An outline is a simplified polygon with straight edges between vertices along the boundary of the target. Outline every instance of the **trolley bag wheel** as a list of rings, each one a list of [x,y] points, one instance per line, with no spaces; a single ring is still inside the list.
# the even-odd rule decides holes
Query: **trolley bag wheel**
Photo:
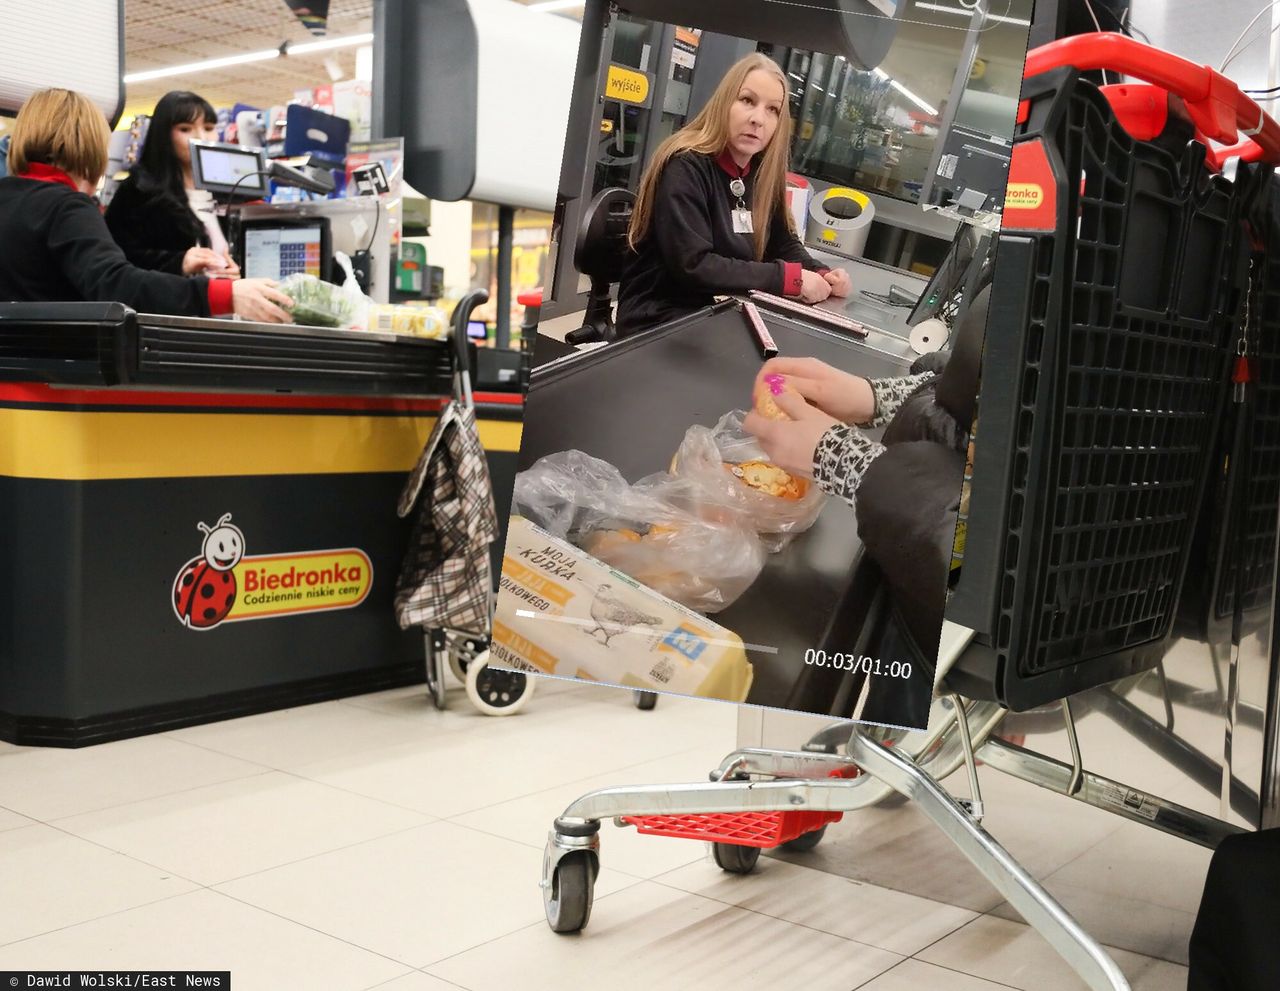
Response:
[[[806,853],[817,847],[825,833],[827,826],[822,826],[820,828],[804,834],[780,845],[780,849],[792,853]]]
[[[437,710],[446,709],[446,691],[441,660],[448,652],[442,634],[438,634],[434,631],[428,631],[425,637],[425,678],[429,696]]]
[[[449,667],[454,676],[460,684],[466,685],[467,680],[467,667],[459,656],[454,651],[450,651],[448,655]]]
[[[551,878],[544,902],[546,918],[551,930],[557,933],[575,933],[585,928],[589,920],[593,901],[593,892],[597,869],[593,855],[586,852],[575,852],[567,855],[558,863]]]
[[[716,864],[722,869],[728,872],[738,874],[747,874],[753,870],[760,856],[761,851],[759,847],[746,846],[724,843],[713,843],[713,854]]]
[[[478,654],[467,663],[465,679],[467,694],[476,708],[486,715],[501,716],[514,714],[522,708],[534,692],[534,680],[524,673],[491,668],[488,663],[489,654],[487,650]]]
[[[643,711],[653,710],[656,706],[657,702],[657,693],[640,690],[634,690],[634,703],[636,708]]]

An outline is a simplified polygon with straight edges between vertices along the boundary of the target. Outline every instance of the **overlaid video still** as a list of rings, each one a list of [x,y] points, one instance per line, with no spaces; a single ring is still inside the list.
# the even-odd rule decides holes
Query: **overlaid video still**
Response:
[[[541,309],[493,631],[491,666],[628,687],[642,708],[669,692],[920,729],[927,724],[948,583],[964,558],[965,526],[959,522],[994,253],[1003,214],[1031,11],[1030,0],[972,7],[946,3],[746,5],[639,0],[619,6],[586,5],[557,206],[555,243]]]

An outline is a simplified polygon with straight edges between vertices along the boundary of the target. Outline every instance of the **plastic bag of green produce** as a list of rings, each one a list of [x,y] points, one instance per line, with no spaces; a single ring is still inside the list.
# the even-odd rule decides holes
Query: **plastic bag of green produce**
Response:
[[[333,328],[349,328],[357,324],[357,312],[364,300],[363,296],[353,294],[345,288],[323,281],[306,273],[294,273],[282,280],[278,288],[293,300],[292,316],[295,323],[302,325]]]

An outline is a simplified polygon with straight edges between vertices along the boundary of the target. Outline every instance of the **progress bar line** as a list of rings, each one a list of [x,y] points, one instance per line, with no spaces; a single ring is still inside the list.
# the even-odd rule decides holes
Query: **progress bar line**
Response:
[[[515,613],[518,617],[563,623],[588,627],[597,627],[600,625],[591,621],[559,616],[549,616],[518,608]],[[779,648],[766,645],[761,645],[741,643],[745,650],[756,652],[778,654]],[[700,638],[708,644],[733,647],[739,646],[739,642],[710,638]],[[651,635],[652,631],[648,631],[637,627],[622,630],[624,634],[634,634]]]

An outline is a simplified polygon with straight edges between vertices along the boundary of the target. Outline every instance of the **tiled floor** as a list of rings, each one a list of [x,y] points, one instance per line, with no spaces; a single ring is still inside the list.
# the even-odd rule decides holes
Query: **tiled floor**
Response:
[[[552,820],[573,798],[597,786],[701,779],[735,743],[737,711],[727,704],[663,698],[654,712],[636,711],[628,693],[543,681],[526,711],[507,720],[481,717],[456,690],[445,714],[430,708],[421,689],[405,689],[76,751],[0,748],[0,969],[232,969],[236,991],[308,989],[410,991],[558,991],[565,986],[633,989],[896,991],[1054,991],[1084,987],[909,807],[877,808],[847,817],[806,857],[764,858],[751,877],[726,876],[697,843],[641,837],[606,824],[592,924],[579,937],[554,936],[545,926],[538,882],[543,842]],[[992,783],[990,828],[1042,876],[1052,876],[1063,899],[1091,910],[1099,937],[1129,939],[1137,915],[1160,932],[1154,957],[1117,949],[1114,956],[1139,990],[1171,991],[1185,986],[1184,946],[1204,864],[1200,853],[1051,796],[1026,795]],[[1149,863],[1151,883],[1126,887],[1119,866]]]

